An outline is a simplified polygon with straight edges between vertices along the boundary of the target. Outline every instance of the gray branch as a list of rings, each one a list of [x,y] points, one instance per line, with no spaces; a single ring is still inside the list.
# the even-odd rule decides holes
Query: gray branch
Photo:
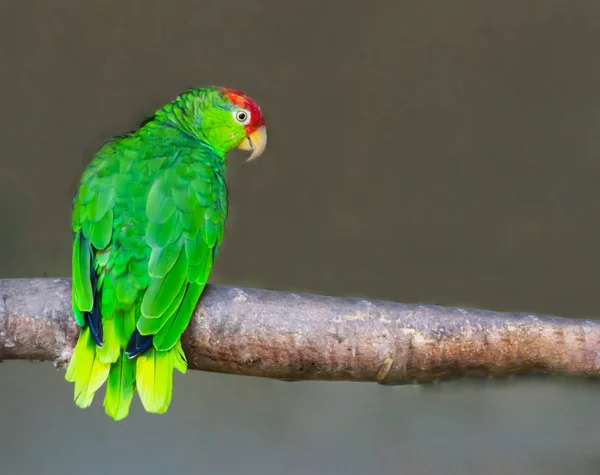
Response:
[[[331,380],[376,381],[388,385],[472,376],[538,373],[579,376],[598,376],[600,372],[600,322],[516,313],[503,313],[474,309],[406,304],[210,285],[206,290],[183,337],[183,345],[191,369],[292,380]],[[69,279],[0,279],[0,359],[47,360],[63,366],[69,359],[79,331],[71,312],[71,285]]]

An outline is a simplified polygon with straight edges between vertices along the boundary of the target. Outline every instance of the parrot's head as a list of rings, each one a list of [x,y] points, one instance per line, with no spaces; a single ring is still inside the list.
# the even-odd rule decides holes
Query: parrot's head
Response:
[[[162,115],[162,120],[167,120],[171,125],[180,128],[188,134],[207,143],[223,155],[235,148],[251,153],[248,161],[253,160],[260,156],[265,150],[267,141],[266,122],[259,107],[250,97],[239,91],[222,87],[207,87],[191,89],[183,93],[157,113]]]
[[[230,112],[229,127],[232,140],[238,143],[234,146],[241,150],[252,152],[247,161],[257,158],[264,152],[267,142],[266,122],[259,107],[252,99],[242,92],[226,88],[219,88],[225,103],[225,108]]]

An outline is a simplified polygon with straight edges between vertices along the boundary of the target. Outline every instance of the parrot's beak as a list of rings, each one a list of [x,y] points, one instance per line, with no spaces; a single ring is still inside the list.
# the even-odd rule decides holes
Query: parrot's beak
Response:
[[[266,126],[262,126],[250,134],[241,141],[237,148],[243,151],[250,151],[252,152],[250,156],[246,161],[251,161],[259,157],[264,151],[266,147],[267,141],[267,137]]]

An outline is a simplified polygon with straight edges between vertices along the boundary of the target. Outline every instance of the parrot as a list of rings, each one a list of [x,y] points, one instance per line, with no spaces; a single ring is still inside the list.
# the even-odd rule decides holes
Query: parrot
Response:
[[[80,331],[64,378],[74,385],[74,403],[81,408],[89,407],[96,392],[106,383],[104,406],[105,414],[117,421],[127,418],[135,391],[147,413],[164,414],[171,403],[173,370],[186,373],[188,360],[182,348],[181,339],[208,280],[223,239],[228,210],[228,194],[226,178],[226,154],[235,148],[249,153],[248,162],[263,154],[267,143],[266,122],[257,103],[242,91],[224,87],[191,87],[157,110],[133,131],[115,136],[100,146],[83,171],[72,205],[72,313]]]

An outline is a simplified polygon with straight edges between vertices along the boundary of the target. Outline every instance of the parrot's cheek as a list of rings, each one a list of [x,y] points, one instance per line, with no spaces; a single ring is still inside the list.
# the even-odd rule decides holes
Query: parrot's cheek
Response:
[[[246,161],[250,161],[255,159],[262,155],[266,147],[267,141],[267,134],[265,126],[262,126],[253,132],[243,139],[237,147],[239,150],[252,152],[250,156]]]

